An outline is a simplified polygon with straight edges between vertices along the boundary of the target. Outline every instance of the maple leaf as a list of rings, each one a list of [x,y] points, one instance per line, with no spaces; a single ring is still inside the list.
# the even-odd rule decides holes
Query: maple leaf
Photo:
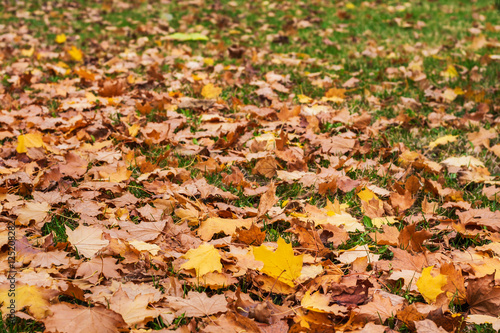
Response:
[[[51,332],[70,333],[116,333],[127,327],[121,315],[116,313],[101,306],[90,307],[86,307],[75,304],[62,303],[53,305],[49,308],[53,315],[43,320],[46,330]]]
[[[203,88],[201,93],[204,98],[211,99],[215,99],[222,93],[222,89],[213,85],[213,84],[210,83],[206,85]]]
[[[61,44],[67,41],[65,40],[67,39],[65,34],[64,33],[62,34],[58,34],[55,39],[55,42],[59,44]]]
[[[30,221],[34,221],[37,225],[45,220],[50,210],[50,205],[46,202],[41,203],[35,202],[27,202],[23,207],[15,210],[15,212],[18,216],[15,223],[22,225],[29,225]]]
[[[53,251],[49,252],[41,252],[36,254],[34,258],[30,264],[30,266],[35,267],[40,267],[49,268],[53,265],[57,266],[60,265],[67,265],[69,262],[69,258],[66,257],[68,253],[61,251]]]
[[[39,133],[28,133],[30,134],[20,135],[18,137],[18,143],[16,149],[17,153],[25,153],[27,152],[27,148],[36,148],[41,147],[44,145],[41,134]]]
[[[219,253],[214,247],[213,245],[207,244],[206,243],[201,245],[195,249],[191,249],[181,257],[189,260],[182,264],[180,268],[188,270],[191,269],[195,269],[197,277],[200,277],[210,272],[222,272],[222,265],[220,261],[221,257]]]
[[[493,316],[497,316],[500,312],[500,288],[494,285],[494,275],[490,274],[478,279],[473,280],[469,280],[466,292],[467,303],[469,304],[471,313],[473,314],[477,314]]]
[[[17,285],[15,293],[15,308],[19,311],[26,307],[28,308],[30,314],[37,319],[42,319],[50,314],[49,307],[50,305],[49,300],[57,295],[59,292],[55,290],[28,285]],[[11,303],[11,299],[14,299],[10,295],[10,284],[2,284],[0,287],[0,303],[4,303],[0,309],[5,314],[9,312],[8,307]]]
[[[445,275],[439,274],[435,277],[430,274],[434,266],[430,266],[423,269],[420,277],[416,282],[418,289],[424,298],[428,303],[434,303],[439,295],[444,292],[442,289],[447,283],[447,278]]]
[[[235,219],[213,218],[208,218],[207,220],[203,221],[197,231],[198,234],[202,240],[207,241],[211,239],[213,235],[217,233],[222,232],[227,235],[231,235],[234,234],[237,228],[250,228],[254,220],[253,218],[245,219]]]
[[[390,298],[384,297],[379,293],[375,293],[371,302],[367,304],[359,306],[359,308],[356,312],[356,320],[363,321],[373,321],[380,324],[384,323],[386,319],[391,317],[395,315],[397,311],[402,308],[402,302],[398,304],[394,304]]]
[[[235,233],[233,236],[233,241],[238,241],[245,244],[250,245],[260,245],[264,242],[266,234],[258,227],[253,223],[250,228],[247,230],[239,228],[235,229]]]
[[[277,203],[279,199],[275,196],[276,191],[276,187],[273,181],[271,184],[269,185],[269,189],[262,195],[259,203],[257,217],[260,217],[268,212],[270,208],[271,208]]]
[[[268,156],[264,158],[259,160],[252,171],[253,174],[259,174],[264,176],[268,178],[271,178],[276,175],[277,166],[277,162],[272,156]]]
[[[71,48],[67,50],[67,52],[73,60],[79,62],[83,60],[83,52],[79,49],[74,46],[71,47]]]
[[[156,318],[159,314],[158,310],[149,309],[148,306],[150,298],[150,294],[139,294],[131,299],[124,290],[120,287],[109,300],[109,308],[122,316],[123,320],[130,326],[136,325],[143,326],[144,322]]]
[[[185,298],[171,296],[167,296],[166,299],[168,306],[176,310],[176,315],[179,316],[183,314],[187,317],[199,317],[212,315],[216,313],[226,312],[228,311],[227,304],[228,304],[224,295],[215,295],[210,297],[205,293],[201,293],[190,291]]]
[[[285,283],[292,287],[296,286],[294,282],[301,274],[303,262],[303,255],[294,256],[294,253],[291,244],[286,243],[286,241],[280,237],[277,242],[278,248],[274,252],[269,250],[266,246],[262,245],[259,247],[253,247],[253,252],[255,259],[264,263],[264,267],[260,271]]]
[[[88,258],[92,258],[98,252],[110,243],[108,240],[103,240],[102,237],[103,231],[97,228],[93,227],[88,227],[81,225],[74,230],[72,230],[65,224],[66,233],[68,236],[68,240],[72,245],[78,252],[79,254],[84,256]]]
[[[317,312],[334,314],[339,316],[344,314],[347,312],[347,308],[336,304],[330,305],[331,301],[330,297],[326,295],[322,294],[318,291],[312,294],[308,290],[301,301],[301,306],[306,309]]]
[[[349,264],[353,262],[358,258],[367,257],[369,262],[372,263],[378,261],[380,255],[370,253],[369,249],[367,245],[359,245],[355,247],[348,250],[347,250],[338,257],[338,260],[342,262],[342,263]]]

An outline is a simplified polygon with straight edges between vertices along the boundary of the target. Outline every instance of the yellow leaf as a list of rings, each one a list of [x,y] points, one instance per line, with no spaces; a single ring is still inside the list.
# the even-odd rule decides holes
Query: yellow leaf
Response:
[[[34,53],[34,46],[31,47],[31,48],[27,50],[25,49],[21,50],[21,55],[25,57],[31,57]]]
[[[440,145],[444,145],[451,142],[455,142],[456,141],[458,136],[451,135],[448,135],[440,137],[439,138],[429,144],[429,148],[433,149],[434,148]]]
[[[44,319],[49,313],[49,308],[50,304],[48,300],[56,292],[47,289],[26,285],[17,285],[15,295],[15,310],[18,311],[26,307],[29,309],[29,313],[38,319]],[[4,302],[1,308],[0,308],[3,314],[7,314],[9,311],[8,306],[11,305],[10,300],[14,298],[9,297],[9,284],[3,284],[0,288],[0,303]]]
[[[367,188],[365,188],[357,194],[359,198],[363,201],[367,202],[367,203],[374,198],[378,199],[374,192]]]
[[[191,269],[195,269],[197,277],[200,277],[208,273],[215,271],[221,273],[222,271],[221,257],[219,253],[213,245],[207,244],[206,243],[201,245],[195,249],[191,249],[181,258],[189,259],[187,262],[181,265],[181,268],[187,270]]]
[[[297,96],[300,103],[304,104],[308,104],[312,102],[313,100],[313,99],[305,95],[300,94]]]
[[[287,244],[285,240],[280,237],[277,242],[278,246],[277,250],[274,252],[270,251],[267,247],[263,245],[259,247],[253,247],[253,252],[255,259],[264,263],[264,267],[260,271],[272,277],[276,278],[280,281],[292,287],[295,286],[294,282],[301,274],[303,262],[303,255],[295,256],[291,244]]]
[[[379,228],[383,225],[389,224],[393,224],[397,222],[397,221],[394,216],[389,216],[387,217],[383,217],[373,218],[371,219],[372,223],[373,226]]]
[[[112,170],[106,170],[104,169],[99,171],[100,179],[100,180],[105,181],[120,183],[120,182],[125,181],[129,179],[133,171],[129,170],[128,170],[127,166],[123,165],[119,165],[117,169],[110,172]]]
[[[74,46],[72,46],[67,52],[73,60],[78,61],[82,61],[83,57],[83,52],[79,49]]]
[[[136,123],[137,124],[135,124],[128,128],[128,132],[131,137],[136,137],[138,134],[140,127],[140,125]]]
[[[447,275],[438,274],[435,278],[430,274],[434,266],[430,266],[423,269],[421,276],[416,283],[419,291],[427,302],[430,304],[435,302],[437,298],[443,291],[441,288],[447,284]]]
[[[56,36],[55,41],[56,43],[61,44],[65,42],[66,40],[67,39],[65,34],[63,33],[64,34],[60,34]]]
[[[457,71],[455,67],[454,66],[450,64],[445,71],[441,73],[441,76],[448,78],[455,78],[459,76]]]
[[[221,88],[217,87],[210,83],[206,85],[203,88],[201,93],[204,98],[209,99],[214,99],[218,97],[221,94],[222,90]]]
[[[341,315],[343,311],[346,311],[346,308],[335,304],[329,306],[330,301],[331,301],[329,296],[322,294],[318,291],[312,294],[308,290],[302,299],[301,302],[302,307],[311,311],[323,313],[329,313],[337,315]]]
[[[151,255],[156,256],[161,249],[158,245],[136,240],[132,240],[128,242],[128,243],[137,250],[140,251],[146,251],[150,253]]]
[[[216,218],[209,218],[202,222],[197,232],[202,240],[207,241],[211,239],[214,234],[222,232],[227,235],[231,235],[235,232],[237,228],[244,228],[249,229],[254,221],[255,220],[251,218],[245,219],[238,219]]]
[[[348,9],[352,9],[350,10],[356,9],[356,7],[353,3],[349,2],[344,6]]]
[[[28,133],[30,134],[20,135],[18,138],[18,144],[15,150],[19,153],[25,153],[27,152],[27,148],[31,148],[35,147],[36,148],[41,147],[43,146],[43,142],[42,137],[40,133]]]
[[[213,66],[214,64],[214,60],[211,58],[204,58],[203,61],[205,65],[209,66]]]

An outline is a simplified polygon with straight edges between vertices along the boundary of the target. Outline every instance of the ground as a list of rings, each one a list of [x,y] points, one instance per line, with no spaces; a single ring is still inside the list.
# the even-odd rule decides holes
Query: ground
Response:
[[[500,98],[500,9],[493,0],[459,1],[166,1],[21,1],[0,5],[0,217],[2,332],[147,332],[151,331],[254,332],[494,332],[500,329]],[[7,317],[10,303],[15,304],[16,318]]]

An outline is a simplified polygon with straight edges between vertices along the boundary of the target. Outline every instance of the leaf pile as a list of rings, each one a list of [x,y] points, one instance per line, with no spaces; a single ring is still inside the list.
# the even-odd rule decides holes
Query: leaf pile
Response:
[[[0,284],[1,311],[5,317],[9,303],[8,223],[16,223],[16,301],[18,322],[28,322],[47,332],[147,332],[151,331],[208,332],[388,332],[392,330],[426,332],[458,332],[487,323],[500,330],[500,139],[498,83],[500,21],[485,15],[477,0],[466,32],[435,43],[419,40],[420,35],[430,35],[423,22],[408,12],[422,5],[417,0],[395,6],[377,2],[300,3],[278,2],[180,2],[162,13],[163,4],[118,2],[65,6],[52,1],[33,11],[11,3],[0,25],[0,57],[3,78],[0,87],[0,241],[2,261]],[[372,10],[391,17],[358,32],[356,17],[370,19]],[[377,24],[411,37],[394,42],[395,35],[382,40],[375,37]],[[308,36],[320,39],[324,52],[308,45]],[[149,13],[147,22],[126,13]],[[458,7],[443,6],[444,13],[458,13]],[[331,40],[337,34],[343,45]],[[335,52],[346,52],[342,61]]]

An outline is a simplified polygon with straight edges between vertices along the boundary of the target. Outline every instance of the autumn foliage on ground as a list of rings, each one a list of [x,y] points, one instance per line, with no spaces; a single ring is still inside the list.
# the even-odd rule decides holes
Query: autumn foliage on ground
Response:
[[[491,331],[500,329],[500,122],[498,86],[500,68],[499,15],[492,1],[393,1],[193,1],[13,2],[3,8],[0,19],[0,236],[1,256],[0,297],[3,331],[87,332],[436,332]],[[9,225],[15,225],[15,321],[7,317],[10,302]]]

